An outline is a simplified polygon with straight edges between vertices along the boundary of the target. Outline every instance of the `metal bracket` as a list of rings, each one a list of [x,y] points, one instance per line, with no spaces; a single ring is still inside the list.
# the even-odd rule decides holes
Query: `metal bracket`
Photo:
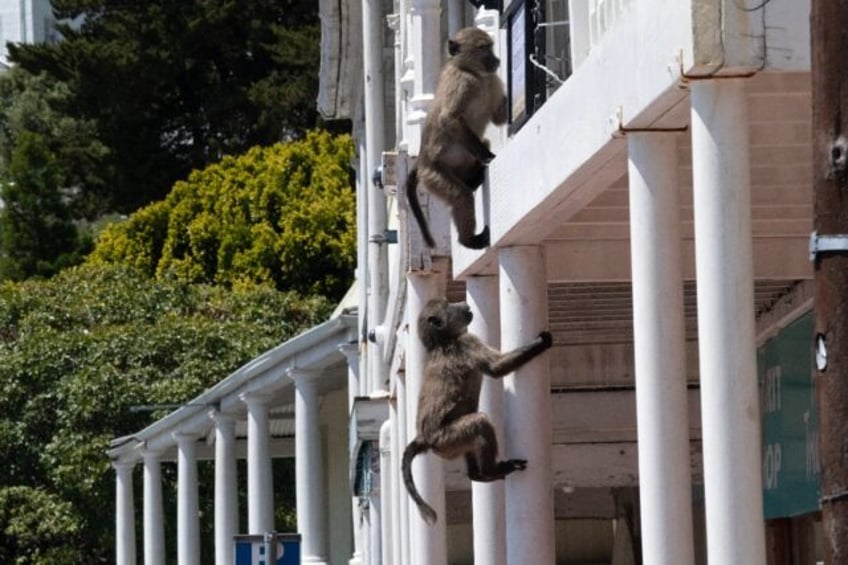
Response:
[[[815,231],[811,233],[809,245],[810,261],[816,261],[818,253],[831,252],[848,252],[848,234],[820,235]]]
[[[398,243],[398,234],[397,230],[390,229],[386,229],[382,234],[375,234],[370,236],[368,241],[371,243],[384,244],[394,244]]]
[[[617,139],[625,137],[629,133],[646,133],[650,132],[663,133],[675,133],[688,131],[688,124],[675,127],[625,127],[623,117],[623,107],[618,106],[614,115],[610,117],[610,122],[615,129],[611,135],[612,139]]]

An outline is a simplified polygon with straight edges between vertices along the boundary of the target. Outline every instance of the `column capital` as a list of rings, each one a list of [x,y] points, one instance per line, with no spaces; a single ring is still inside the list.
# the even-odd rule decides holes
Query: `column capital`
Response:
[[[234,426],[237,419],[235,415],[231,413],[227,412],[223,412],[217,409],[213,409],[208,412],[209,418],[214,421],[217,427],[227,427]]]
[[[271,402],[271,395],[262,390],[249,390],[239,394],[239,399],[249,407],[247,408],[262,406],[269,406]]]
[[[145,463],[152,462],[156,462],[160,460],[163,455],[165,451],[164,449],[153,449],[149,448],[145,445],[139,449],[139,453],[140,452]]]
[[[132,471],[137,463],[136,461],[129,461],[121,459],[112,459],[111,463],[116,472],[120,473],[124,473],[128,471]]]
[[[351,365],[358,362],[360,351],[359,344],[354,342],[338,345],[338,350],[344,355],[349,365]]]
[[[323,375],[322,371],[292,368],[287,371],[287,376],[297,385],[304,383],[314,383]]]
[[[201,436],[202,438],[202,434],[192,432],[176,431],[171,434],[173,439],[177,442],[177,446],[180,448],[187,446],[194,445]]]

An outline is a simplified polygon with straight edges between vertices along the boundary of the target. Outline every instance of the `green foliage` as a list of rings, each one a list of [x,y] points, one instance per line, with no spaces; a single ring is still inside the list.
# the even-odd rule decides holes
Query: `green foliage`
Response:
[[[134,404],[183,403],[260,353],[326,318],[332,306],[322,298],[303,299],[294,293],[282,293],[266,286],[240,285],[231,289],[149,278],[128,267],[86,265],[67,269],[50,280],[0,284],[0,425],[0,449],[4,454],[4,465],[0,467],[0,563],[90,563],[110,561],[113,548],[113,521],[103,519],[105,509],[113,508],[114,475],[104,454],[110,439],[136,432],[163,414],[134,413],[129,410]],[[68,553],[52,553],[64,545]],[[166,483],[174,478],[165,472]]]
[[[71,504],[44,490],[25,486],[0,487],[0,561],[9,564],[21,564],[60,565],[83,562],[83,553],[77,546],[82,528],[82,520]]]
[[[192,173],[187,181],[178,182],[164,201],[152,204],[129,217],[127,221],[109,226],[101,234],[89,261],[96,264],[115,263],[131,265],[151,276],[234,286],[246,281],[262,283],[307,294],[316,293],[339,299],[349,285],[355,260],[355,205],[349,170],[354,148],[348,136],[335,137],[325,132],[309,132],[305,139],[265,148],[253,148],[245,156],[224,158],[220,163]]]
[[[99,141],[94,121],[71,116],[73,94],[68,85],[51,78],[45,73],[33,75],[18,66],[0,75],[0,170],[6,170],[21,136],[29,132],[39,134],[54,157],[58,185],[70,202],[71,213],[75,218],[92,217],[100,211],[107,196],[109,172],[105,162],[109,150]]]
[[[62,26],[63,41],[54,44],[10,45],[10,59],[32,74],[45,73],[68,88],[73,102],[66,107],[66,116],[95,123],[100,138],[109,150],[105,174],[111,174],[109,208],[126,213],[164,196],[174,182],[228,154],[239,154],[256,145],[266,145],[300,136],[305,128],[315,126],[320,42],[316,3],[308,0],[253,0],[244,3],[231,0],[180,1],[52,0],[58,18],[73,18],[85,14],[80,30]]]
[[[19,137],[18,142],[11,154],[6,176],[0,191],[4,206],[0,210],[0,279],[18,280],[34,276],[50,276],[63,267],[79,261],[73,257],[78,246],[76,229],[60,193],[56,159],[47,147],[44,138],[40,135],[25,131]]]

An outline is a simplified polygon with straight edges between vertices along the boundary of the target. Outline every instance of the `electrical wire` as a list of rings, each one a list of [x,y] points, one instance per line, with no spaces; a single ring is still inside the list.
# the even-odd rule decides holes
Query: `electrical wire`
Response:
[[[757,6],[751,7],[743,6],[737,1],[734,2],[737,8],[738,9],[745,12],[754,12],[762,9],[773,0],[762,0]]]

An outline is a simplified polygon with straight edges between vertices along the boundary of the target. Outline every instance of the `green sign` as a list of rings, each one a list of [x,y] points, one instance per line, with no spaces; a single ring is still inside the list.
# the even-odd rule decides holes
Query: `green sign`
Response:
[[[758,351],[758,373],[763,431],[763,452],[762,456],[763,474],[764,512],[767,519],[793,516],[819,510],[820,480],[818,442],[818,422],[814,384],[815,374],[812,355],[813,339],[813,313],[807,313],[767,341]]]

